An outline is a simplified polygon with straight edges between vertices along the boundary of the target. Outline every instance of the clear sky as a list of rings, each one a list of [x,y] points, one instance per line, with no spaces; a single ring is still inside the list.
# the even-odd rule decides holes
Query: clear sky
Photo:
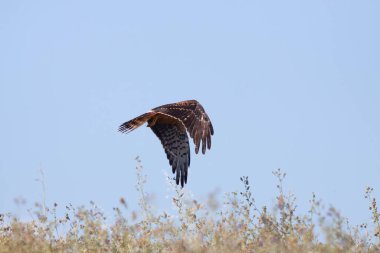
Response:
[[[365,186],[372,185],[380,198],[380,31],[380,1],[303,1],[217,1],[0,1],[0,212],[15,211],[14,197],[25,197],[28,206],[42,199],[41,185],[34,180],[39,177],[39,168],[44,170],[47,203],[81,205],[92,200],[109,212],[117,205],[119,197],[124,196],[131,207],[137,207],[135,185],[135,155],[141,157],[148,178],[147,191],[153,193],[157,207],[166,208],[170,202],[164,172],[172,173],[160,143],[151,130],[144,127],[124,136],[116,131],[120,124],[156,106],[188,99],[196,99],[202,103],[212,120],[215,130],[212,150],[204,155],[195,155],[192,147],[192,159],[187,187],[198,199],[205,199],[208,193],[218,189],[222,193],[241,189],[239,176],[249,175],[258,205],[272,205],[276,193],[275,180],[271,172],[279,167],[288,174],[284,187],[296,195],[300,210],[306,210],[313,191],[328,205],[333,204],[354,222],[361,223],[369,217],[368,206],[363,197]]]

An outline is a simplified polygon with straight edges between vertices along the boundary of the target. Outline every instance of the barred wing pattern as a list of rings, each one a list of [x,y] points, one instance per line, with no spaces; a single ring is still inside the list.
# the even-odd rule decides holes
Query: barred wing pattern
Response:
[[[160,140],[163,146],[169,162],[172,167],[172,172],[175,173],[176,171],[176,184],[178,185],[180,180],[182,188],[187,181],[188,168],[190,165],[190,150],[188,138],[186,132],[181,131],[178,125],[174,124],[170,124],[158,122],[151,127],[152,130]]]
[[[202,143],[202,153],[205,154],[206,148],[211,149],[211,137],[214,133],[213,127],[209,118],[200,103],[195,100],[189,100],[176,103],[163,105],[155,108],[150,111],[122,124],[119,128],[119,132],[128,133],[137,128],[146,122],[155,134],[160,140],[163,146],[173,172],[176,173],[176,183],[181,182],[182,188],[186,182],[187,184],[188,169],[190,165],[190,150],[188,137],[186,131],[188,131],[195,144],[195,151],[197,154]]]
[[[152,111],[161,112],[177,118],[183,123],[190,135],[194,142],[195,146],[195,151],[198,155],[199,148],[202,140],[202,153],[205,154],[206,150],[206,143],[209,150],[211,147],[211,136],[215,133],[211,122],[209,118],[201,104],[195,100],[186,101],[170,104],[165,105],[154,108]]]

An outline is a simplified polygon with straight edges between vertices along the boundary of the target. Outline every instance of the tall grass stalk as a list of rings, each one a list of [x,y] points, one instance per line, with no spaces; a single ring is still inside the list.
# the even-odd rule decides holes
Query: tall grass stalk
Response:
[[[37,203],[30,213],[34,219],[30,221],[23,221],[11,214],[0,214],[0,252],[142,252],[292,252],[380,252],[380,216],[376,200],[373,196],[374,188],[368,187],[364,196],[369,202],[371,220],[358,226],[353,226],[333,206],[326,210],[313,192],[311,199],[309,211],[304,214],[298,214],[295,195],[285,192],[283,184],[287,174],[278,169],[272,173],[278,180],[276,187],[277,191],[276,202],[271,208],[258,206],[253,195],[252,187],[247,176],[241,176],[242,190],[225,194],[221,205],[213,193],[204,203],[195,199],[183,189],[175,185],[173,179],[167,178],[173,195],[170,199],[175,208],[175,212],[154,212],[145,188],[147,178],[144,174],[140,159],[136,157],[136,171],[137,177],[136,189],[139,193],[139,210],[129,210],[126,200],[121,197],[118,206],[114,208],[114,219],[110,220],[96,204],[92,202],[90,207],[59,206],[56,202],[51,208],[47,207],[44,199],[42,204]],[[61,217],[57,215],[57,209],[65,211]]]

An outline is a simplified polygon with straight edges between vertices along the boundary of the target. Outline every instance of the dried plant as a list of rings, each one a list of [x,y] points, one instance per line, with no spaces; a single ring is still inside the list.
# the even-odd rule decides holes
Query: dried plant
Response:
[[[119,201],[119,205],[114,208],[114,218],[105,216],[103,211],[92,201],[89,207],[74,207],[70,204],[63,206],[54,203],[52,207],[47,207],[45,203],[38,203],[29,211],[32,221],[22,221],[12,214],[0,214],[0,253],[4,252],[256,252],[380,252],[380,216],[376,200],[373,196],[373,188],[367,187],[365,197],[370,203],[371,221],[354,227],[333,206],[326,209],[313,192],[307,214],[298,214],[295,195],[286,192],[283,183],[287,175],[279,169],[272,173],[278,180],[275,205],[271,208],[258,206],[254,197],[252,187],[247,176],[241,176],[242,190],[225,194],[222,201],[223,205],[219,204],[218,198],[213,194],[203,203],[193,198],[189,192],[176,185],[171,177],[167,179],[172,195],[170,199],[175,209],[175,213],[161,212],[154,212],[149,194],[144,191],[147,178],[144,174],[140,159],[136,157],[137,165],[136,169],[137,179],[136,190],[140,193],[139,206],[140,210],[129,210],[127,202],[122,196]]]

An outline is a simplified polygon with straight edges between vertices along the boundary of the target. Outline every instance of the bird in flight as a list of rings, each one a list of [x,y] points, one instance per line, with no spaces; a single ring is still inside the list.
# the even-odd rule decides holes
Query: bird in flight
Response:
[[[155,134],[160,139],[172,169],[172,173],[176,173],[176,184],[181,183],[182,188],[187,183],[188,169],[190,165],[190,150],[187,132],[193,140],[195,147],[195,152],[197,155],[202,144],[202,153],[205,154],[206,148],[211,149],[211,137],[214,133],[212,124],[202,105],[196,100],[185,101],[164,105],[154,108],[150,111],[120,125],[119,131],[123,133],[128,133],[147,122],[147,127],[150,127]]]

